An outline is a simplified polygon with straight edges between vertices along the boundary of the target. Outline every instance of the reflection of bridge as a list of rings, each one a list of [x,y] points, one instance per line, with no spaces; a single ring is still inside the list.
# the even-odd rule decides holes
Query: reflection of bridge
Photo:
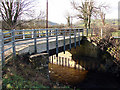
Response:
[[[60,55],[57,57],[55,56],[57,55],[50,56],[49,59],[50,63],[63,66],[77,69],[84,70],[86,69],[84,68],[76,62],[73,60],[72,61],[72,56],[70,52],[65,51],[65,55],[63,52],[58,54]]]
[[[29,54],[35,53],[39,53],[46,52],[50,54],[56,54],[58,57],[58,53],[62,51],[65,51],[67,47],[68,48],[71,49],[72,46],[76,47],[76,45],[80,45],[81,36],[88,36],[89,34],[89,30],[81,29],[36,29],[32,30],[14,30],[8,31],[6,30],[2,31],[4,32],[0,31],[0,52],[2,61],[4,64],[5,59],[10,56],[12,55],[16,56],[16,54],[31,53]],[[92,31],[90,34],[92,35]]]

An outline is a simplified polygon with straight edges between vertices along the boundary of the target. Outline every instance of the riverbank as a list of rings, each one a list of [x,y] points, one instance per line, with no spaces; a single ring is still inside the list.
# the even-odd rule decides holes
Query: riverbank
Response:
[[[44,70],[40,71],[40,70],[32,68],[32,65],[31,65],[27,56],[28,55],[24,55],[22,56],[18,56],[15,58],[11,60],[7,63],[3,69],[3,81],[2,88],[4,89],[8,89],[29,88],[29,89],[34,88],[69,88],[68,86],[62,85],[61,86],[57,84],[50,81],[48,77],[49,76],[45,74],[44,71],[47,72]]]

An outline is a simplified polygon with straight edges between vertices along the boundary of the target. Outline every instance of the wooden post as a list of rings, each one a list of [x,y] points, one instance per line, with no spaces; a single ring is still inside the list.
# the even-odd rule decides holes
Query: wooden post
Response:
[[[15,30],[12,30],[12,35],[11,33],[12,37],[12,44],[13,52],[13,56],[16,56],[16,52],[15,45]]]
[[[74,46],[76,49],[76,29],[74,29]]]
[[[58,34],[57,36],[58,32],[57,30],[58,30],[57,28],[56,31],[56,55],[58,58]]]
[[[64,31],[64,55],[65,53],[65,48],[66,50],[65,43],[65,28]]]
[[[71,52],[71,29],[69,29],[69,48]]]
[[[34,28],[34,52],[37,53],[37,43],[36,38],[37,38],[36,34],[36,30]]]
[[[48,29],[46,31],[47,36],[46,40],[47,38],[46,49],[47,47],[47,52],[49,55],[49,40]]]
[[[5,63],[3,62],[5,62],[4,53],[4,39],[3,41],[4,37],[3,39],[3,33],[1,29],[0,30],[0,51],[2,64],[3,67]]]

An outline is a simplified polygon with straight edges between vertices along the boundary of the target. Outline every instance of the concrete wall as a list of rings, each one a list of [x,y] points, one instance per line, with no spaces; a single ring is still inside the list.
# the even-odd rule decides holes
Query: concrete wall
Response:
[[[30,45],[16,52],[19,54],[28,53],[30,54],[34,53],[35,49],[34,51],[34,45]],[[39,53],[47,51],[46,46],[46,42],[42,42],[44,43],[38,43],[37,46],[37,53]],[[49,50],[55,49],[56,47],[56,41],[54,40],[55,41],[50,41],[49,44]],[[58,39],[58,47],[62,47],[64,45],[63,42],[64,44],[64,39],[60,39],[59,41]],[[69,38],[68,38],[66,39],[65,40],[65,45],[69,45]],[[71,43],[74,43],[74,37],[71,37]],[[76,42],[80,41],[79,40],[78,36],[77,38],[76,36]]]

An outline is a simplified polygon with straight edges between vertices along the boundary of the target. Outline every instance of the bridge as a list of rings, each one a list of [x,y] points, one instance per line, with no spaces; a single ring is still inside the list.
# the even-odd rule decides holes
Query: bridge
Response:
[[[50,54],[48,55],[56,54],[57,57],[58,55],[58,53],[61,52],[65,51],[66,49],[70,49],[70,51],[72,47],[77,47],[75,46],[80,45],[80,41],[82,38],[82,36],[87,36],[92,35],[93,32],[92,29],[88,30],[89,29],[83,29],[76,28],[72,29],[41,29],[23,30],[4,30],[0,30],[0,52],[1,56],[0,58],[3,64],[4,64],[5,60],[12,56],[16,56],[16,54],[21,54],[30,53],[28,54],[39,53],[46,52]]]

